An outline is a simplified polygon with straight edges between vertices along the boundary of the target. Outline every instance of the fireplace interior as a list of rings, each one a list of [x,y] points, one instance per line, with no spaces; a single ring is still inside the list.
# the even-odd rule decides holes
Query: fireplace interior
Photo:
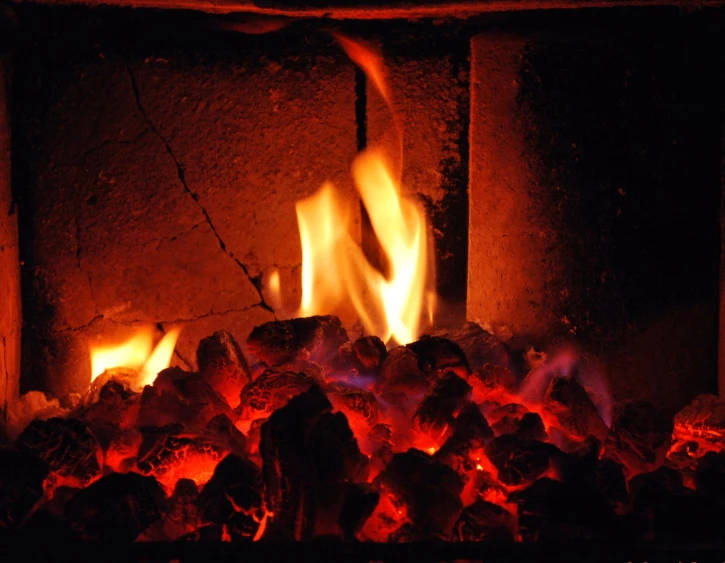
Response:
[[[717,3],[696,9],[642,2],[642,6],[589,8],[583,0],[559,11],[542,2],[355,6],[208,4],[113,6],[45,1],[1,5],[0,32],[0,311],[0,526],[10,539],[27,535],[90,541],[276,543],[332,538],[353,544],[437,542],[524,542],[603,540],[621,544],[721,545],[725,510],[725,416],[721,299],[725,12]],[[331,200],[347,202],[339,216],[322,213]],[[404,284],[409,256],[417,252],[416,275]],[[419,296],[414,312],[389,312]],[[386,559],[371,551],[359,560]]]

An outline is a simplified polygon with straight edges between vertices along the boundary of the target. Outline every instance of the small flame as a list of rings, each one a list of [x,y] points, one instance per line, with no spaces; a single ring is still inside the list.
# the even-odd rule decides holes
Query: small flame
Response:
[[[168,367],[180,332],[179,328],[171,329],[161,340],[154,349],[153,344],[153,328],[149,326],[141,329],[127,341],[119,345],[113,346],[106,345],[102,346],[91,344],[90,348],[92,381],[107,370],[117,368],[133,369],[139,372],[138,387],[152,384],[159,372]]]
[[[181,328],[174,328],[164,335],[148,358],[141,370],[140,378],[139,382],[141,387],[153,384],[159,372],[168,367],[171,361],[174,352],[175,346],[181,331]]]
[[[431,244],[425,212],[414,200],[403,195],[401,184],[385,151],[380,147],[372,147],[358,154],[353,163],[352,176],[389,267],[387,276],[370,263],[350,233],[347,207],[332,184],[326,182],[316,194],[297,203],[296,207],[302,250],[302,297],[299,316],[331,313],[342,301],[348,300],[354,307],[368,333],[376,335],[387,343],[393,340],[400,344],[407,344],[418,338],[423,317],[432,322],[436,294],[432,290],[434,276]],[[348,54],[365,72],[390,106],[390,93],[384,79],[385,74],[382,59],[362,44],[340,36],[336,36]]]

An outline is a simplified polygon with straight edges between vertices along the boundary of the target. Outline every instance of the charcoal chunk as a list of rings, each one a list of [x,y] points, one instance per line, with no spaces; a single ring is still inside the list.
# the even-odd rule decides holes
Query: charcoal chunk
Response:
[[[227,403],[199,374],[186,372],[179,368],[169,368],[159,373],[153,385],[144,387],[141,398],[141,407],[138,419],[138,426],[164,426],[170,424],[181,423],[187,426],[195,426],[202,429],[213,417],[222,414],[235,419],[234,413]]]
[[[381,397],[388,403],[405,408],[410,407],[420,401],[431,385],[431,381],[426,376],[419,367],[418,357],[413,350],[406,347],[398,347],[390,351],[381,368],[381,375],[375,386],[376,395]]]
[[[673,458],[691,458],[695,460],[703,456],[709,451],[721,451],[725,449],[725,399],[719,396],[705,394],[698,396],[688,405],[675,415],[671,447],[669,457]]]
[[[513,390],[517,383],[517,378],[513,371],[507,367],[502,366],[490,363],[487,363],[475,370],[468,379],[473,389],[473,396],[475,401],[479,403],[492,400],[496,400],[507,392]]]
[[[672,430],[672,421],[660,415],[652,405],[645,401],[628,401],[615,405],[612,424],[604,445],[606,455],[624,465],[629,474],[647,473],[654,470],[664,463],[670,441]]]
[[[599,458],[599,445],[593,440],[578,451],[559,457],[555,463],[560,480],[573,489],[583,489],[595,494],[607,500],[612,507],[618,510],[627,502],[628,496],[625,475],[623,466],[612,458]]]
[[[247,339],[247,345],[250,352],[259,360],[270,366],[274,366],[296,360],[309,360],[323,364],[327,363],[336,356],[339,348],[348,341],[348,336],[339,319],[333,316],[314,316],[305,318],[298,318],[286,321],[271,321],[255,328]]]
[[[695,476],[696,491],[710,498],[721,510],[725,510],[725,452],[711,452],[706,454],[699,460]]]
[[[99,442],[83,422],[74,419],[52,418],[46,421],[36,419],[29,424],[16,440],[16,448],[34,455],[46,463],[50,470],[49,483],[51,487],[62,485],[85,486],[101,475],[103,455]]]
[[[433,335],[448,339],[456,343],[462,350],[472,371],[477,371],[486,364],[492,364],[507,368],[511,368],[511,355],[507,347],[498,338],[486,331],[476,323],[466,322],[460,327],[436,331]]]
[[[517,403],[510,403],[491,409],[487,409],[486,414],[487,419],[490,423],[492,429],[496,435],[513,434],[517,433],[521,421],[524,415],[530,412],[525,406]]]
[[[143,427],[142,432],[143,440],[138,451],[137,469],[145,475],[152,474],[170,490],[179,478],[192,478],[204,481],[210,478],[217,464],[229,451],[228,445],[212,436],[202,433],[188,433],[181,424],[159,427]]]
[[[591,435],[603,442],[606,438],[609,430],[599,414],[594,404],[584,388],[574,378],[556,377],[551,380],[546,391],[544,402],[544,408],[558,420],[559,427],[575,439],[584,439]]]
[[[198,513],[196,502],[199,493],[197,485],[193,480],[181,478],[177,481],[173,493],[169,502],[169,509],[163,521],[163,527],[164,537],[172,541],[192,532],[196,529],[198,520]]]
[[[241,402],[239,408],[241,418],[251,420],[268,417],[274,411],[286,405],[290,399],[307,391],[313,386],[317,385],[321,382],[302,373],[289,371],[280,372],[275,369],[268,369],[253,381],[246,385],[241,392]]]
[[[267,505],[274,514],[274,524],[285,538],[310,539],[320,534],[341,533],[338,522],[344,499],[350,484],[356,480],[364,480],[368,460],[360,451],[344,414],[331,412],[332,405],[319,387],[314,386],[308,391],[291,399],[287,405],[275,411],[261,427],[260,451],[263,461],[262,473],[265,486]]]
[[[417,341],[405,346],[414,352],[418,359],[418,364],[421,371],[429,380],[434,381],[445,374],[451,372],[466,380],[471,372],[465,355],[458,344],[448,339],[439,337],[423,336]]]
[[[550,468],[552,461],[561,455],[560,450],[554,445],[533,440],[526,440],[513,435],[505,435],[495,438],[485,446],[485,454],[498,471],[498,479],[506,485],[516,486],[532,482],[541,476]]]
[[[117,542],[130,542],[136,540],[137,536],[153,523],[161,519],[167,509],[167,500],[163,490],[155,479],[135,473],[120,474],[114,473],[103,477],[86,488],[79,491],[67,504],[65,514],[67,520],[81,539],[88,541]]]
[[[48,465],[30,453],[0,448],[0,529],[15,529],[30,512],[43,495],[43,484],[49,472]]]
[[[411,449],[406,452],[395,454],[386,468],[374,479],[374,483],[384,495],[403,507],[408,517],[417,530],[426,536],[448,537],[463,508],[460,495],[464,487],[460,476],[452,469],[422,451]]]
[[[259,469],[252,463],[235,455],[228,455],[216,468],[212,477],[204,487],[197,500],[200,522],[227,526],[233,530],[233,536],[240,539],[252,540],[258,531],[263,515],[261,492],[261,477]]]
[[[453,372],[448,372],[436,381],[428,395],[427,394],[418,407],[413,418],[415,428],[433,438],[439,439],[447,432],[456,415],[470,399],[471,388],[468,383]]]
[[[684,543],[720,541],[721,537],[721,526],[720,513],[713,499],[701,493],[683,486],[681,474],[668,468],[662,467],[653,472],[636,476],[630,482],[631,501],[634,515],[639,516],[640,520],[648,521],[649,529],[645,535],[645,539],[652,539],[658,542]]]
[[[373,486],[366,484],[352,484],[348,490],[346,498],[339,515],[338,523],[341,530],[343,539],[352,540],[373,512],[379,500],[379,493]]]
[[[513,527],[513,518],[509,512],[495,504],[480,499],[464,509],[454,527],[452,539],[459,541],[513,541],[512,531]]]
[[[335,370],[348,372],[353,371],[361,375],[374,376],[378,375],[387,356],[387,351],[384,343],[377,336],[366,336],[360,338],[353,342],[348,342],[339,347],[337,358],[334,363]]]
[[[462,477],[466,473],[475,469],[477,464],[473,452],[477,450],[483,450],[485,444],[493,438],[493,433],[486,420],[476,404],[470,403],[463,408],[454,421],[452,434],[435,454],[435,458],[441,461],[458,472]]]
[[[527,440],[545,441],[548,437],[542,418],[538,413],[529,413],[525,413],[520,420],[517,428],[515,432],[518,437]]]
[[[239,405],[241,391],[244,385],[251,381],[249,366],[237,342],[229,332],[219,331],[201,341],[196,353],[197,365],[201,375],[221,397],[225,399],[233,409]]]
[[[365,427],[371,428],[377,424],[380,417],[380,409],[376,399],[372,393],[349,384],[338,382],[333,382],[324,387],[325,393],[335,409],[344,412],[351,424],[360,423]]]
[[[573,488],[564,483],[547,478],[540,478],[526,489],[509,494],[509,501],[517,504],[519,517],[519,529],[524,542],[539,541],[590,540],[605,540],[619,541],[623,533],[621,526],[612,507],[604,498],[585,489]]]

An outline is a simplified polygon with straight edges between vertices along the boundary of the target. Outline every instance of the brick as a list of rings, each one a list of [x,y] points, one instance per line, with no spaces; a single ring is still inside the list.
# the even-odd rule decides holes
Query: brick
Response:
[[[186,45],[182,51],[153,45],[140,47],[125,60],[124,47],[66,53],[57,44],[44,122],[36,139],[38,173],[32,188],[36,205],[33,242],[35,281],[32,293],[38,308],[32,318],[42,336],[28,347],[29,369],[47,375],[28,377],[56,396],[84,390],[90,378],[86,342],[122,338],[140,323],[185,327],[177,350],[193,366],[198,340],[216,330],[228,329],[242,342],[253,327],[274,317],[262,305],[259,289],[268,270],[278,266],[290,309],[298,304],[301,255],[294,202],[315,192],[328,179],[352,195],[348,169],[356,151],[354,67],[329,39],[294,37],[288,40],[235,37],[223,43]],[[306,44],[301,57],[300,41]]]
[[[547,201],[545,187],[538,184],[535,166],[538,158],[527,142],[532,127],[530,115],[518,103],[520,88],[520,69],[526,42],[523,38],[494,34],[481,34],[473,38],[471,45],[471,132],[469,215],[469,244],[467,314],[470,319],[494,325],[507,325],[517,334],[542,336],[557,331],[562,314],[558,306],[556,294],[548,290],[561,277],[561,267],[555,251],[556,233],[547,209],[541,203]]]
[[[717,276],[720,252],[720,234],[716,210],[721,196],[719,153],[722,91],[707,55],[718,50],[719,35],[703,17],[673,17],[667,29],[639,33],[641,27],[623,21],[617,32],[589,30],[515,35],[480,34],[472,40],[471,165],[468,315],[483,322],[508,324],[515,333],[541,343],[556,337],[568,338],[602,362],[615,399],[645,399],[673,414],[698,393],[713,392],[716,378],[718,298]]]
[[[0,309],[0,425],[2,425],[8,403],[18,396],[20,371],[20,338],[22,321],[21,317],[20,272],[18,252],[18,230],[17,217],[11,192],[10,151],[10,128],[7,110],[8,104],[6,87],[9,64],[7,58],[0,56],[0,293],[3,305]]]

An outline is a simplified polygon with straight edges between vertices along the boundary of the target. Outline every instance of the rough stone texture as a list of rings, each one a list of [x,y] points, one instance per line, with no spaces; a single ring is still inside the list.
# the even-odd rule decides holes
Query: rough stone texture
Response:
[[[576,31],[563,29],[559,22],[538,34],[478,35],[472,41],[470,216],[468,316],[484,323],[509,325],[514,333],[535,341],[542,336],[561,335],[574,340],[606,365],[615,399],[646,399],[672,414],[699,393],[715,390],[719,241],[720,158],[716,150],[721,140],[722,87],[706,56],[721,52],[717,20],[704,14],[680,14],[662,18],[662,27],[643,32],[643,21],[635,16],[622,20],[605,16],[606,32],[583,17]]]
[[[531,117],[517,103],[521,85],[520,72],[526,42],[525,38],[496,34],[479,34],[471,42],[471,128],[468,286],[467,303],[467,317],[481,323],[509,325],[516,334],[546,334],[554,330],[561,317],[556,309],[557,294],[548,288],[562,275],[555,248],[556,234],[545,207],[541,205],[546,187],[537,183],[536,165],[537,159],[533,150],[525,141],[531,127]]]
[[[2,298],[2,306],[0,310],[0,427],[3,424],[8,403],[18,395],[20,370],[20,337],[21,323],[20,276],[18,252],[18,233],[17,216],[11,192],[10,157],[10,127],[7,110],[7,86],[9,66],[9,60],[0,54],[0,294]]]
[[[344,189],[349,185],[347,170],[355,153],[354,67],[328,37],[286,31],[264,38],[229,35],[191,39],[183,28],[156,42],[107,41],[76,25],[80,48],[70,47],[62,29],[47,39],[36,38],[36,71],[41,71],[41,91],[26,118],[42,120],[30,142],[35,169],[22,188],[33,194],[33,299],[38,303],[34,322],[50,326],[26,352],[48,376],[30,376],[30,383],[58,395],[85,389],[89,380],[86,341],[99,338],[116,339],[131,332],[127,325],[152,322],[162,330],[178,324],[184,328],[177,350],[185,363],[192,365],[199,340],[222,328],[243,342],[252,327],[273,318],[261,296],[265,275],[272,266],[279,267],[289,308],[297,306],[301,257],[294,202],[315,192],[328,178]]]
[[[451,28],[442,33],[440,29],[418,26],[413,30],[402,26],[385,30],[385,39],[379,43],[388,73],[386,77],[392,94],[393,109],[403,132],[403,162],[402,177],[404,193],[413,194],[424,204],[429,217],[435,242],[438,291],[445,301],[465,302],[468,239],[466,218],[467,198],[467,117],[469,109],[468,70],[468,42]],[[400,148],[389,133],[395,128],[392,113],[372,83],[367,83],[367,145],[383,143],[394,157],[398,157]]]

